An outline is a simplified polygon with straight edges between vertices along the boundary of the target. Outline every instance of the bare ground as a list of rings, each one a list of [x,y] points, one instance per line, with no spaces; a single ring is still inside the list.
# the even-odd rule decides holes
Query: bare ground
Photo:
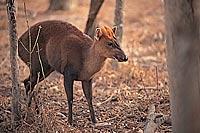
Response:
[[[169,92],[166,68],[165,51],[165,34],[164,25],[163,6],[160,0],[153,0],[149,1],[143,0],[127,0],[124,4],[124,33],[122,46],[128,55],[130,60],[126,63],[120,63],[118,70],[112,70],[109,59],[102,71],[98,74],[94,80],[93,89],[93,101],[96,114],[98,121],[98,125],[92,125],[89,116],[88,107],[79,82],[75,82],[74,93],[74,104],[73,106],[74,126],[70,127],[67,121],[67,108],[66,96],[63,85],[63,77],[55,72],[49,76],[46,80],[40,83],[35,89],[37,93],[36,99],[31,108],[27,108],[24,99],[24,87],[22,82],[28,75],[28,69],[19,59],[20,71],[20,86],[22,90],[22,105],[23,123],[15,130],[19,132],[69,132],[114,132],[127,132],[125,133],[143,132],[148,121],[148,108],[155,104],[156,112],[170,117],[169,102]],[[0,85],[0,132],[13,132],[10,125],[11,105],[11,86],[8,37],[6,24],[7,20],[5,12],[0,12],[4,19],[0,23]],[[67,21],[74,24],[83,31],[88,13],[89,5],[89,1],[79,1],[77,5],[69,11],[46,12],[48,5],[48,0],[35,1],[25,0],[27,6],[30,25],[40,21],[54,19]],[[114,1],[106,0],[98,16],[98,20],[100,24],[113,25],[114,9]],[[23,0],[18,0],[17,29],[20,36],[27,28],[23,8]],[[165,122],[157,128],[156,132],[171,132],[171,122]],[[39,105],[39,114],[34,108],[35,103]]]

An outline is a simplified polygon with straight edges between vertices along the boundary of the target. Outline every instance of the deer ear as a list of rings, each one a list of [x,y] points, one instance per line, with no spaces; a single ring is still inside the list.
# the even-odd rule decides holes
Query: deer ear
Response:
[[[96,28],[96,33],[95,37],[98,41],[102,35],[102,32],[100,28]]]
[[[117,31],[117,26],[114,26],[112,29],[114,33],[115,35]]]

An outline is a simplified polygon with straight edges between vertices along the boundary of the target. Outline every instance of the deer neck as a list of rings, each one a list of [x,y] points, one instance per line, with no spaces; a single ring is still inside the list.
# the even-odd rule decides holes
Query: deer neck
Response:
[[[87,51],[85,57],[84,66],[84,70],[83,74],[88,78],[92,78],[95,74],[96,73],[99,71],[100,71],[104,64],[106,59],[105,57],[101,56],[100,52],[99,52],[97,47],[94,43]]]

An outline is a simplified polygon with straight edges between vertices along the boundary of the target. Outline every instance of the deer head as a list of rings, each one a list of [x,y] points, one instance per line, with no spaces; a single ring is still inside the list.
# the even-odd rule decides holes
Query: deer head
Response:
[[[119,62],[123,62],[128,60],[128,58],[125,54],[123,50],[121,48],[116,38],[116,32],[117,28],[115,27],[111,28],[107,26],[104,26],[100,28],[96,28],[95,42],[95,46],[100,55],[106,58],[111,58],[117,60]]]

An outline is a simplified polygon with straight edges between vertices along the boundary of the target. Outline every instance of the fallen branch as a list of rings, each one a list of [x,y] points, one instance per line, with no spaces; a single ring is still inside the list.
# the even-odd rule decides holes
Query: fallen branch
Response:
[[[114,93],[112,93],[112,94],[109,98],[102,102],[100,102],[95,105],[100,106],[101,106],[101,105],[106,103],[112,100],[112,98],[114,95]]]
[[[155,133],[156,129],[162,124],[166,122],[169,123],[169,121],[171,121],[169,116],[164,115],[161,113],[155,113],[155,105],[151,105],[148,109],[147,123],[144,130],[144,133]]]
[[[97,123],[96,122],[95,127],[110,127],[111,125],[112,124],[108,122],[105,122],[101,123]]]
[[[145,86],[138,84],[137,85],[138,88],[132,88],[135,90],[161,90],[163,88],[159,88],[156,86],[147,86],[143,87]]]

